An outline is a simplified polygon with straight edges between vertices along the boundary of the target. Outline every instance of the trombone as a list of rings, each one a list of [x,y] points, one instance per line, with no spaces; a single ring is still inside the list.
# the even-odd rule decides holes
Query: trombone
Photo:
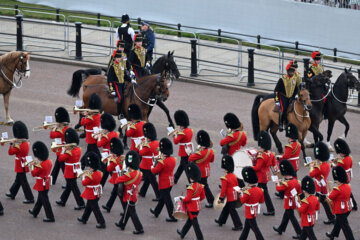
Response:
[[[78,145],[76,143],[64,144],[58,145],[54,142],[52,142],[51,149],[54,150],[58,150],[58,149],[63,147],[65,148],[74,147]]]
[[[27,139],[15,139],[17,138],[11,139],[7,139],[1,138],[0,141],[0,145],[3,146],[7,143],[11,144],[14,143],[19,143],[25,141],[27,141]]]
[[[78,112],[82,113],[80,112],[87,112],[93,114],[99,113],[101,112],[97,109],[91,109],[79,108],[76,106],[74,106],[73,111],[74,114],[77,114]]]
[[[92,175],[93,171],[89,170],[85,170],[77,176],[77,178],[81,178],[82,176],[87,177],[89,177],[92,181]]]
[[[171,137],[178,134],[183,134],[182,130],[178,129],[174,129],[173,131],[168,133],[168,136]]]
[[[39,161],[35,159],[29,162],[27,162],[26,161],[25,166],[31,167],[35,167],[42,168],[40,164],[40,161]]]

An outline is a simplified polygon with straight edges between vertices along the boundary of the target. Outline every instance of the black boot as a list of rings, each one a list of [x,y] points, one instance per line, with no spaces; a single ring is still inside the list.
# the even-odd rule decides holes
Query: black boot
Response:
[[[119,120],[123,118],[124,118],[123,111],[123,103],[122,105],[123,101],[123,99],[120,103],[118,102],[117,101],[117,106],[118,120]]]
[[[284,129],[283,122],[283,113],[281,112],[279,112],[279,130],[281,133]]]

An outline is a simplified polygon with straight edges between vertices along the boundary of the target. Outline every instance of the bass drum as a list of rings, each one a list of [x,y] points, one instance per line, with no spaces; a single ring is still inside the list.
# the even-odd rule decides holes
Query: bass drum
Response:
[[[232,157],[233,157],[235,169],[234,167],[234,173],[239,179],[243,179],[242,175],[241,173],[243,168],[249,166],[253,166],[253,157],[249,154],[248,150],[239,150],[234,153]]]

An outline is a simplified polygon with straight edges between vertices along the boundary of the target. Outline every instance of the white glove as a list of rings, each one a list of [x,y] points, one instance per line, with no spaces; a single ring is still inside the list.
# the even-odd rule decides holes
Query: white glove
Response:
[[[116,92],[111,92],[111,95],[115,96],[116,94]]]
[[[275,102],[276,106],[280,106],[280,102],[276,102],[276,104]]]
[[[130,73],[130,76],[132,79],[135,78],[135,74],[132,70]]]
[[[131,81],[133,84],[136,84],[136,81],[133,77]]]
[[[146,63],[146,68],[150,68],[150,64],[148,63]]]

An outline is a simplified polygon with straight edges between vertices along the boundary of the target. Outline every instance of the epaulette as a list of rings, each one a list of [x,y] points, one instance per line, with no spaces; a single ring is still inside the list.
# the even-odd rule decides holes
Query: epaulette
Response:
[[[336,190],[340,191],[340,189],[336,186],[332,188],[334,189],[332,190]]]
[[[142,146],[145,147],[150,148],[150,147],[149,143],[146,143]]]
[[[227,180],[226,176],[223,176],[219,178],[222,180]]]
[[[307,204],[309,204],[307,200],[308,199],[302,199],[301,202],[303,202]]]
[[[259,188],[263,191],[264,193],[264,189],[263,188]]]
[[[72,156],[72,154],[71,150],[66,150],[65,153],[71,156]]]
[[[136,130],[135,124],[131,124],[130,127],[131,129],[135,129]]]
[[[187,187],[187,190],[195,190],[191,187],[193,186],[191,185]]]
[[[41,164],[39,163],[35,165],[35,167],[40,168],[42,168]]]
[[[337,163],[339,163],[344,164],[343,160],[338,160]]]
[[[91,116],[87,116],[88,119],[93,120],[93,117]]]
[[[258,152],[256,157],[259,158],[264,159],[263,156],[263,152]]]
[[[285,181],[281,183],[286,186],[287,187],[288,187],[288,183],[287,182],[289,181]]]
[[[234,138],[233,133],[231,133],[226,136],[233,138],[233,136]]]
[[[247,190],[242,193],[249,195],[250,196],[251,195],[249,191]]]
[[[14,147],[15,148],[21,149],[20,145],[19,144],[15,144]]]
[[[197,154],[201,156],[201,154],[202,156],[201,151],[198,151],[194,154]]]
[[[162,164],[163,166],[164,164],[164,160],[158,160],[158,162]]]
[[[288,148],[293,149],[292,145],[290,144],[286,144],[285,148],[286,147],[290,147]]]
[[[131,177],[129,172],[126,172],[124,175],[130,178]]]

